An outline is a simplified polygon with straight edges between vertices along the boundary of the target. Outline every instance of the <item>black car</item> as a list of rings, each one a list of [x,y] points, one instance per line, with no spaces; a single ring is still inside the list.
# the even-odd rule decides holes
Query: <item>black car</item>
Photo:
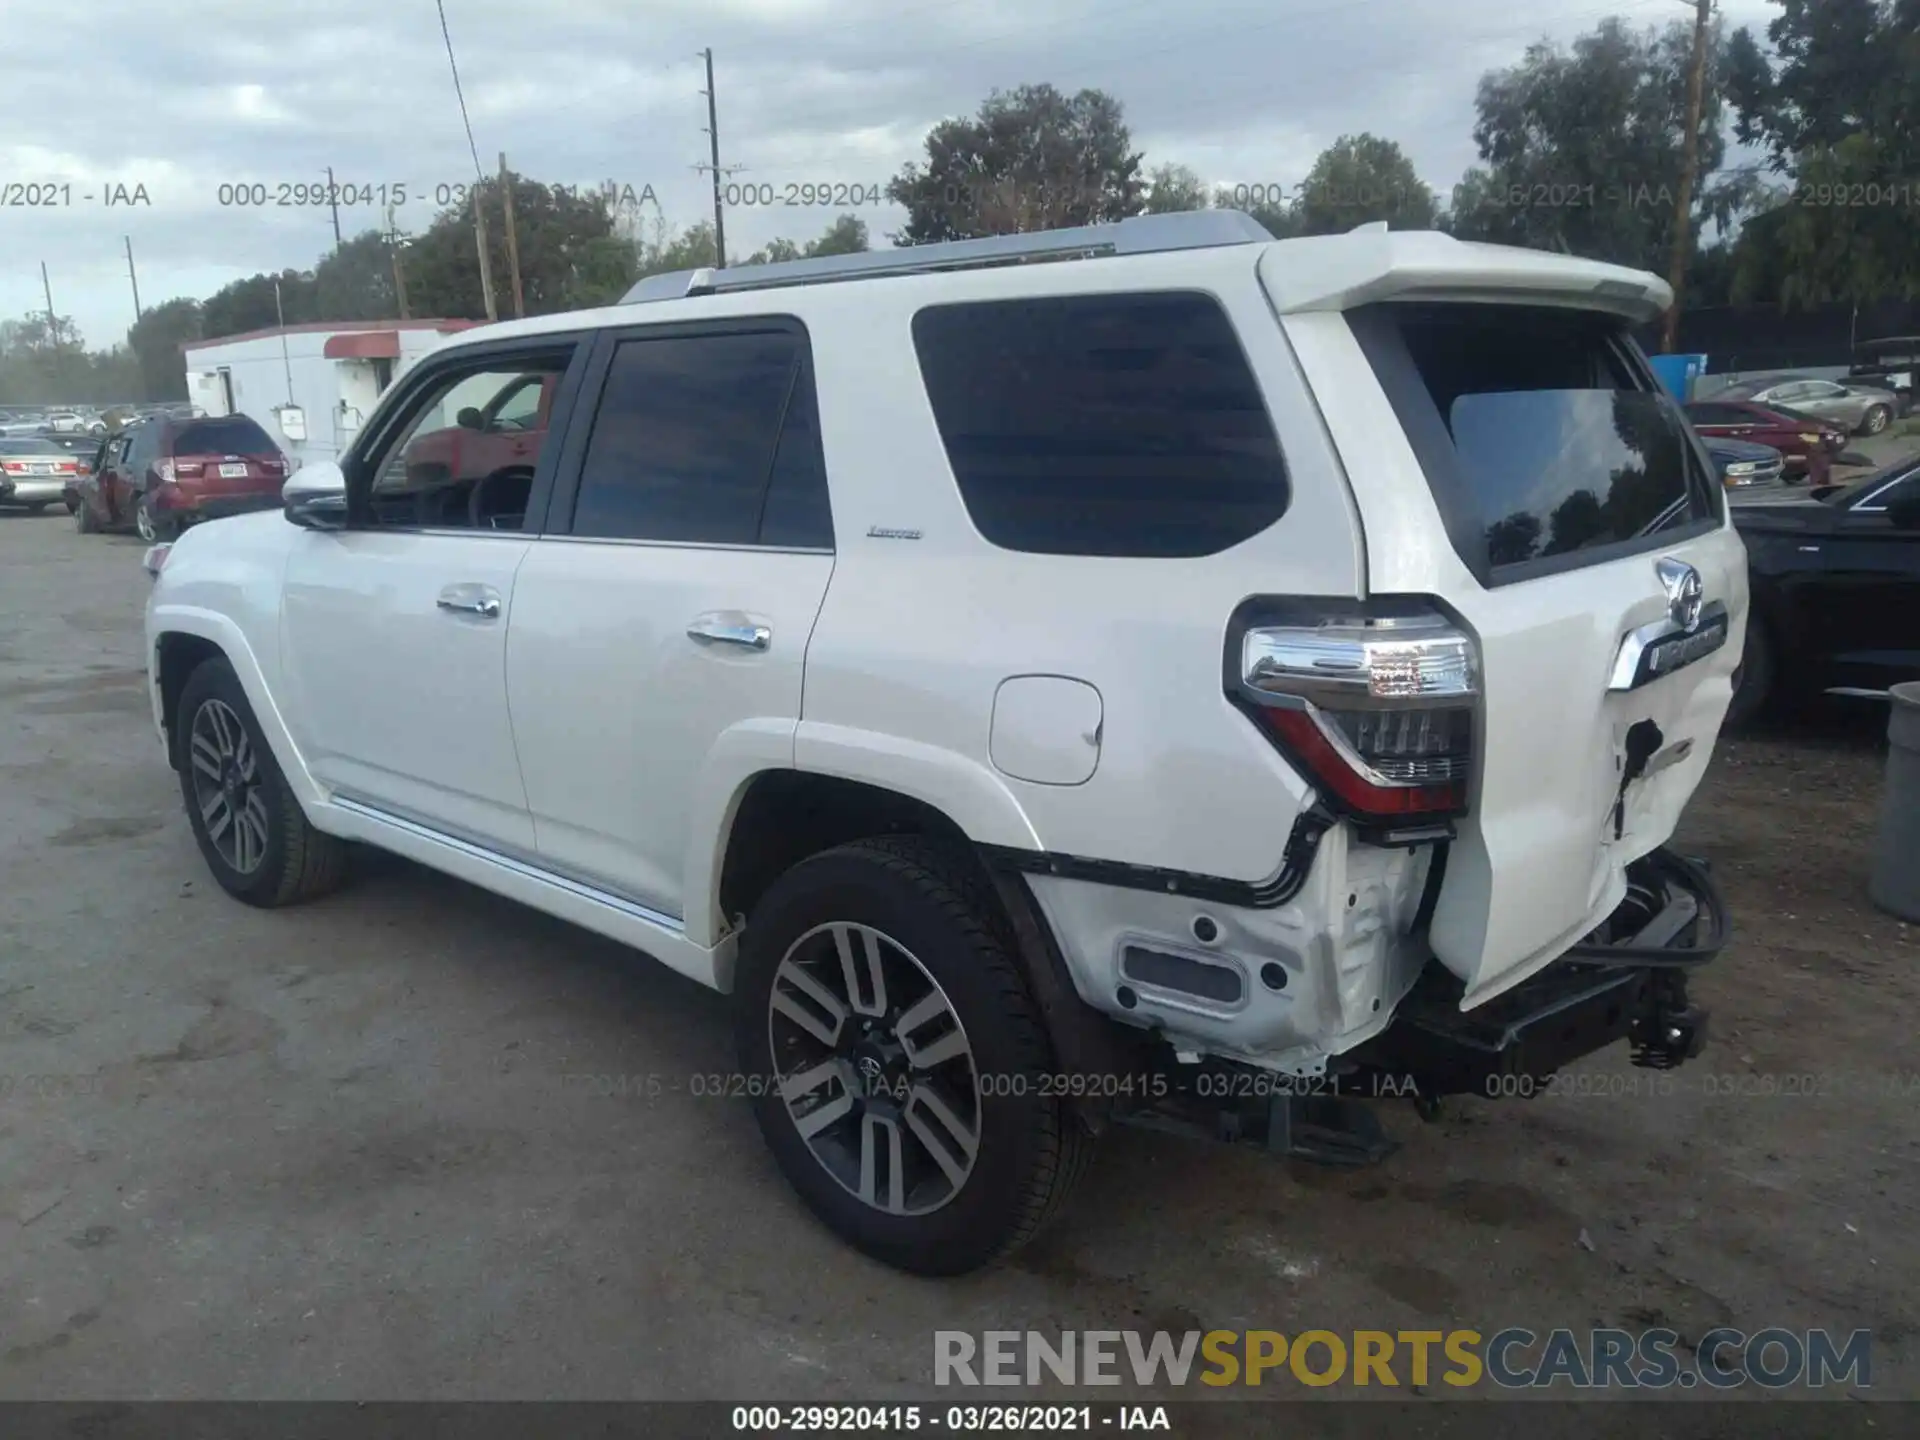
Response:
[[[1920,459],[1845,485],[1817,487],[1803,495],[1731,505],[1735,524],[1747,546],[1752,600],[1745,653],[1729,718],[1736,723],[1755,714],[1770,697],[1786,693],[1827,693],[1880,697],[1894,684],[1920,679]]]

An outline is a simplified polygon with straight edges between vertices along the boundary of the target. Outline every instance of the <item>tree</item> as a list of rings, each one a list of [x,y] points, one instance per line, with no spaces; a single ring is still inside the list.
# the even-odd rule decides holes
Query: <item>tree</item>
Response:
[[[1481,78],[1474,135],[1481,160],[1454,189],[1450,228],[1461,236],[1566,251],[1665,273],[1670,255],[1674,204],[1681,170],[1692,25],[1677,22],[1662,30],[1633,31],[1615,17],[1573,42],[1570,52],[1548,42],[1530,46],[1520,64]],[[1710,43],[1697,143],[1699,175],[1712,176],[1726,152],[1721,120],[1727,45],[1717,26]],[[1727,193],[1710,182],[1696,188],[1695,226],[1729,204]]]
[[[1163,164],[1154,168],[1147,176],[1143,210],[1150,214],[1182,212],[1210,208],[1210,193],[1198,174],[1187,166],[1178,164]]]
[[[1920,179],[1920,0],[1781,0],[1781,13],[1766,27],[1772,55],[1744,28],[1729,46],[1729,89],[1738,113],[1736,134],[1745,142],[1766,147],[1771,173],[1789,178],[1773,195],[1773,206],[1745,226],[1736,250],[1736,292],[1774,294],[1785,304],[1920,296],[1920,228],[1914,224],[1914,198]]]
[[[888,185],[888,197],[907,209],[909,218],[895,243],[923,243],[1115,221],[1140,212],[1145,187],[1120,102],[1098,90],[1083,90],[1069,98],[1048,84],[992,93],[974,118],[941,121],[926,136],[926,164],[908,163]]]
[[[609,273],[619,271],[622,248],[616,229],[614,209],[604,196],[561,186],[549,186],[510,172],[522,287],[527,314],[539,315],[604,302]],[[498,314],[510,316],[512,291],[500,179],[491,178],[470,188],[459,204],[442,211],[423,234],[408,245],[405,260],[410,309],[417,315],[476,318],[485,314],[474,214],[476,202],[486,208],[490,270]]]
[[[803,246],[783,237],[775,239],[739,263],[744,264],[776,263],[801,259],[866,252],[869,248],[867,226],[857,216],[849,213],[841,215],[819,237]]]
[[[313,274],[288,268],[277,275],[261,273],[225,285],[202,303],[203,337],[211,339],[279,326],[307,323],[319,318],[315,309]],[[280,289],[277,303],[275,291],[276,281]]]
[[[837,217],[821,235],[805,247],[805,255],[809,257],[863,253],[870,249],[868,226],[857,216],[848,212]]]
[[[745,265],[788,262],[801,258],[801,248],[789,238],[777,237],[764,246],[737,263]]]
[[[1396,143],[1367,133],[1340,137],[1316,159],[1294,204],[1296,233],[1312,235],[1342,233],[1364,223],[1385,220],[1391,229],[1432,229],[1436,223],[1438,207],[1434,195]]]
[[[315,319],[331,321],[387,319],[397,317],[398,307],[393,278],[392,254],[386,234],[372,228],[338,246],[313,268],[313,303]]]
[[[187,399],[188,392],[182,344],[204,337],[201,303],[187,297],[177,297],[146,310],[127,333],[127,344],[136,360],[139,378],[137,391],[111,397],[119,399],[137,398],[149,401]]]

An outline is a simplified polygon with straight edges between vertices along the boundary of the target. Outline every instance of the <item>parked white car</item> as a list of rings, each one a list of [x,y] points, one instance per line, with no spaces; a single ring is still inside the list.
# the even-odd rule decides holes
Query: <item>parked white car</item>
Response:
[[[1183,1129],[1342,1162],[1389,1148],[1372,1095],[1509,1094],[1622,1037],[1644,1066],[1689,1059],[1704,1033],[1685,976],[1721,946],[1726,918],[1704,869],[1665,847],[1709,760],[1739,660],[1747,605],[1745,558],[1707,458],[1629,337],[1671,298],[1655,276],[1565,257],[1380,230],[1275,243],[1245,216],[1211,211],[1063,232],[653,278],[617,306],[495,325],[454,336],[393,386],[344,459],[289,480],[284,512],[209,524],[156,554],[147,626],[154,715],[207,864],[230,894],[273,907],[331,890],[354,840],[395,851],[630,944],[733,999],[743,1095],[790,1181],[829,1226],[895,1266],[951,1274],[1003,1255],[1057,1210],[1094,1134],[1115,1121]]]

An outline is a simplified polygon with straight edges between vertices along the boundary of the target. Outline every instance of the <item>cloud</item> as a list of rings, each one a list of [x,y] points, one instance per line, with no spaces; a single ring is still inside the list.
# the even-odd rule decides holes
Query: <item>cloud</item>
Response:
[[[920,0],[550,0],[445,0],[480,163],[490,171],[504,149],[515,168],[545,181],[652,188],[680,225],[710,215],[701,47],[715,50],[723,162],[741,183],[816,181],[880,186],[919,150],[933,122],[973,111],[990,90],[1035,82],[1102,87],[1120,99],[1149,164],[1179,160],[1213,181],[1291,185],[1338,135],[1367,129],[1398,141],[1442,195],[1472,160],[1473,89],[1484,70],[1516,61],[1534,39],[1569,39],[1614,12],[1641,26],[1685,17],[1669,0],[1542,0],[1523,8],[1493,0]],[[74,315],[92,345],[118,340],[133,317],[123,244],[130,237],[146,304],[261,270],[311,266],[333,241],[329,208],[295,202],[296,187],[324,184],[326,167],[354,186],[407,185],[399,226],[416,232],[432,221],[435,194],[471,179],[474,168],[433,6],[378,0],[310,0],[277,11],[251,0],[204,0],[185,11],[140,0],[89,0],[82,28],[69,0],[9,0],[0,95],[61,95],[62,103],[10,105],[0,145],[0,183],[68,186],[53,206],[0,208],[0,318],[43,307],[38,262],[47,261],[57,310]],[[728,212],[729,250],[752,249],[778,234],[804,240],[826,228],[833,210],[738,206]],[[385,222],[378,204],[350,204],[339,215],[346,235]],[[1762,0],[1722,0],[1730,23],[1764,22],[1773,9]],[[903,220],[885,206],[861,211],[877,240]],[[146,205],[108,206],[111,186],[144,187]]]

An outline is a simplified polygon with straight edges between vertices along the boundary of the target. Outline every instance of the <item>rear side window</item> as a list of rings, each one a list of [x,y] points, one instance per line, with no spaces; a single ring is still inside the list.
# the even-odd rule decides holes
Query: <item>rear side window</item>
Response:
[[[914,316],[913,335],[926,390],[963,500],[980,534],[996,546],[1029,553],[1189,558],[1220,552],[1278,521],[1290,501],[1287,471],[1262,395],[1226,314],[1211,297],[1183,293],[1060,297],[931,307]]]
[[[576,536],[695,543],[831,547],[832,536],[811,377],[800,332],[782,329],[631,339],[619,343],[612,358],[583,462],[571,532]]]
[[[175,433],[171,449],[174,455],[221,454],[262,454],[274,452],[278,449],[265,430],[256,421],[244,416],[230,416],[197,421],[184,425]]]
[[[1539,307],[1436,303],[1378,305],[1354,311],[1348,317],[1422,463],[1457,551],[1484,583],[1497,584],[1603,560],[1675,539],[1675,533],[1720,518],[1717,493],[1674,406],[1636,360],[1622,323],[1586,312]]]

